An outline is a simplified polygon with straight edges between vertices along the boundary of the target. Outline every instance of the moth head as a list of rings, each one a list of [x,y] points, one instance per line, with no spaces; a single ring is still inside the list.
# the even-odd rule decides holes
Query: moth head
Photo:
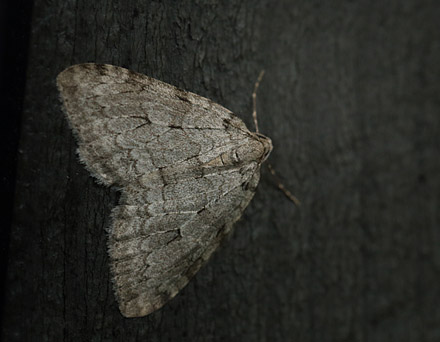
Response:
[[[256,132],[257,133],[253,133],[257,139],[263,146],[263,152],[261,158],[261,163],[265,161],[269,156],[273,148],[272,142],[271,139],[261,134]]]
[[[238,146],[236,149],[231,150],[229,159],[235,164],[254,162],[263,163],[268,157],[273,148],[271,139],[261,134],[257,133],[251,133],[252,138],[248,140],[248,143],[243,145]]]

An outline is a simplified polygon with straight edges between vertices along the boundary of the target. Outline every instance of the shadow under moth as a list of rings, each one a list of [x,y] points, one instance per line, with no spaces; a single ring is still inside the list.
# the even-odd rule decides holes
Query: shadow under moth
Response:
[[[117,66],[90,63],[70,66],[58,75],[57,84],[70,125],[77,139],[80,160],[100,184],[117,187],[121,193],[120,202],[112,211],[112,223],[109,229],[108,246],[115,293],[121,313],[127,317],[142,317],[160,308],[183,288],[209,258],[240,217],[254,195],[260,176],[260,167],[272,150],[271,140],[263,135],[249,131],[243,122],[230,111],[208,99],[141,74]]]

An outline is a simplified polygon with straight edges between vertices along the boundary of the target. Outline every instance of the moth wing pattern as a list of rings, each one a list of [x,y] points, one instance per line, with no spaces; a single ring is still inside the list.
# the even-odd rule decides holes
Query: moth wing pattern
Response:
[[[105,64],[88,63],[71,66],[58,75],[57,83],[68,119],[78,141],[78,152],[81,160],[94,177],[104,185],[117,187],[121,192],[120,203],[113,210],[108,245],[115,291],[121,312],[125,317],[142,317],[158,309],[178,293],[209,258],[239,218],[253,196],[259,180],[260,166],[272,149],[270,139],[249,131],[242,121],[225,108],[203,97],[127,69]]]

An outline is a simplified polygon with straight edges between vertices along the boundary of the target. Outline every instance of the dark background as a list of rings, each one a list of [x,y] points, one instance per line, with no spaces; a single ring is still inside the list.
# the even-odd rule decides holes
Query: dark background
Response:
[[[30,3],[20,1],[2,4],[2,94],[7,111],[2,115],[2,182],[9,205],[4,208],[1,241],[3,309],[1,338],[5,341],[440,341],[440,155],[440,5],[435,1],[229,1],[53,0]],[[76,144],[62,114],[54,77],[69,65],[84,62],[110,63],[130,68],[210,98],[235,112],[252,129],[251,93],[260,69],[267,70],[258,97],[260,129],[275,142],[270,160],[283,182],[303,203],[299,209],[285,198],[265,167],[256,196],[237,225],[233,235],[181,293],[160,310],[144,318],[125,319],[119,313],[111,287],[105,233],[110,211],[118,199],[116,191],[98,186],[79,163],[75,154]]]
[[[0,131],[0,149],[2,166],[0,170],[0,189],[3,201],[0,222],[0,293],[4,294],[4,290],[7,262],[10,228],[13,212],[17,154],[17,150],[20,132],[20,121],[23,109],[23,101],[26,73],[29,32],[31,21],[32,2],[24,0],[0,1],[0,97],[2,105]],[[3,308],[5,296],[1,295],[0,300],[0,307]],[[0,323],[4,312],[0,310]]]

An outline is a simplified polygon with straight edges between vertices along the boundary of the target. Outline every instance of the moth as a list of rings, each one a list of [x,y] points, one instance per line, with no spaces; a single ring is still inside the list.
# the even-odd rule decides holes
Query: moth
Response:
[[[270,138],[256,132],[250,132],[242,121],[227,109],[206,98],[138,73],[112,65],[88,63],[70,66],[58,75],[57,84],[68,120],[77,140],[80,160],[101,185],[116,187],[121,193],[119,204],[112,210],[112,222],[109,231],[108,246],[115,293],[121,313],[126,317],[139,317],[147,315],[160,308],[183,288],[209,258],[240,217],[254,195],[260,176],[260,167],[273,149]]]

